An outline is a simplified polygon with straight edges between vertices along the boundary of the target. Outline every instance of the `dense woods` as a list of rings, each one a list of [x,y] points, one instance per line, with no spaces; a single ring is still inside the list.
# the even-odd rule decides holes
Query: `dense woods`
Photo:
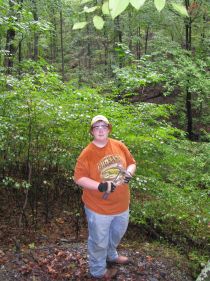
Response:
[[[39,232],[43,224],[47,224],[66,213],[73,224],[74,235],[78,239],[84,221],[81,200],[81,191],[74,183],[72,177],[76,160],[82,148],[90,141],[89,124],[92,117],[97,114],[105,114],[113,124],[112,136],[125,142],[137,161],[137,173],[131,184],[131,192],[132,196],[130,226],[136,230],[132,237],[143,235],[149,240],[154,240],[175,245],[192,263],[192,275],[195,279],[208,260],[209,247],[208,234],[209,210],[208,198],[210,179],[209,140],[210,45],[210,0],[138,1],[121,1],[112,8],[114,1],[92,0],[55,0],[0,0],[0,202],[1,219],[0,236],[1,246],[9,238],[11,244],[16,246],[25,242],[24,234],[29,230]]]

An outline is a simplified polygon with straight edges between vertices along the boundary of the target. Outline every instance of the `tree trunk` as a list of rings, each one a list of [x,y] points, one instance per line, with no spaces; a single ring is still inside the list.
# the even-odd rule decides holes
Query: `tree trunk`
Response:
[[[92,57],[91,42],[90,40],[91,36],[90,27],[88,24],[87,27],[86,27],[88,39],[87,40],[87,58],[86,65],[88,69],[88,70],[89,75],[92,67]],[[86,21],[88,21],[88,18],[86,14]]]
[[[129,35],[129,41],[128,46],[129,44],[129,50],[132,51],[133,44],[132,43],[132,29],[131,24],[132,26],[131,20],[132,16],[130,11],[128,15],[129,24],[128,22],[129,26],[129,32],[128,37]]]
[[[19,42],[18,45],[18,62],[20,63],[22,60],[22,46],[23,34],[22,37]],[[18,2],[20,5],[19,11],[21,12],[23,7],[23,0],[19,0]]]
[[[209,47],[207,46],[206,46],[205,42],[206,36],[206,32],[209,24],[208,21],[208,15],[207,11],[204,11],[203,18],[203,26],[202,28],[200,38],[201,36],[200,43],[200,45],[203,52],[205,50]]]
[[[56,38],[57,30],[57,26],[55,14],[56,13],[54,7],[52,7],[52,12],[51,17],[52,19],[52,23],[54,27],[54,29],[51,33],[50,41],[51,39],[50,46],[50,50],[51,62],[54,63],[56,59],[57,51],[57,42]]]
[[[145,32],[145,54],[147,54],[148,45],[149,31],[149,25],[148,25]]]
[[[187,126],[187,130],[188,138],[191,140],[193,140],[193,135],[194,137],[193,130],[193,125],[192,106],[192,96],[190,92],[189,91],[189,86],[187,86],[186,89],[186,112]],[[192,37],[192,21],[190,16],[186,21],[185,24],[185,46],[186,50],[191,51]],[[185,0],[185,4],[187,11],[189,6],[190,5],[189,0]]]
[[[64,54],[63,39],[63,18],[62,9],[61,7],[60,16],[60,32],[61,48],[61,54],[62,70],[62,79],[64,82]]]
[[[119,15],[116,19],[116,26],[115,24],[116,28],[116,42],[122,43],[122,33],[120,25],[120,19]]]
[[[186,106],[187,122],[187,128],[188,138],[191,140],[193,140],[193,136],[192,125],[193,124],[192,119],[192,99],[191,94],[188,89],[187,87],[186,92]]]
[[[36,62],[38,60],[39,50],[38,46],[39,42],[39,36],[37,32],[34,32],[34,49],[33,58]],[[38,17],[37,8],[36,0],[32,0],[33,7],[32,10],[34,21],[38,21]]]
[[[110,35],[110,30],[105,26],[103,29],[103,34],[104,40],[102,40],[102,41],[104,48],[104,57],[105,73],[107,74],[107,78],[108,77],[112,76],[113,72],[112,74],[112,65],[110,53],[111,53],[110,51],[111,47],[110,49],[110,43],[111,41],[109,37]]]
[[[141,53],[140,38],[140,34],[141,36],[140,31],[140,26],[138,26],[137,30],[137,34],[138,40],[136,44],[136,56],[138,60],[141,58]]]
[[[114,43],[122,43],[122,33],[120,25],[120,18],[118,15],[114,21],[114,29],[115,27],[114,34],[115,34],[114,39]],[[122,68],[123,62],[122,64],[122,59],[120,56],[118,59],[119,63],[119,67]],[[115,46],[114,47],[115,49]]]
[[[102,41],[103,42],[104,50],[104,63],[106,75],[108,72],[108,40],[107,31],[106,33],[105,29],[104,27],[103,36],[105,38],[104,42]]]
[[[7,73],[11,73],[13,66],[13,61],[15,53],[15,46],[14,41],[16,33],[15,34],[15,30],[12,26],[7,30],[6,39],[6,43],[5,50],[6,54],[4,58],[4,66],[6,67],[6,71]],[[11,15],[15,14],[14,13],[13,6],[14,6],[14,2],[11,0],[9,2],[9,7]]]

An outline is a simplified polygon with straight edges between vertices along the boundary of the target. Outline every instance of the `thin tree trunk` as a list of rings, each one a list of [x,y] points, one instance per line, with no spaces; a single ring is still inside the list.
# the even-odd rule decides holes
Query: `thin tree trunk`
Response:
[[[105,71],[107,74],[108,70],[108,41],[107,34],[105,30],[105,27],[104,30],[103,34],[104,38],[106,38],[103,43],[104,47],[104,59]]]
[[[122,33],[120,25],[120,18],[119,15],[116,19],[116,32],[117,40],[115,41],[119,41],[117,42],[122,43]]]
[[[133,47],[132,40],[132,33],[131,20],[132,16],[130,11],[129,13],[128,16],[129,24],[128,22],[129,26],[129,50],[132,51],[132,45]]]
[[[23,40],[19,41],[18,50],[18,58],[19,64],[22,60],[22,41]]]
[[[148,25],[145,32],[145,54],[147,54],[148,45],[149,31],[149,25]]]
[[[57,42],[56,38],[57,30],[57,25],[56,20],[54,6],[52,9],[52,16],[51,14],[52,19],[52,23],[54,27],[54,29],[51,33],[51,41],[50,48],[51,58],[51,62],[54,63],[56,59],[57,51]]]
[[[90,39],[91,37],[90,27],[88,24],[87,27],[86,27],[88,39],[87,40],[87,58],[86,65],[88,69],[89,75],[92,68],[92,58],[91,43]],[[86,14],[86,21],[88,21],[88,18]]]
[[[9,28],[8,32],[7,30],[6,43],[6,48],[5,46],[6,55],[4,64],[7,69],[7,72],[10,73],[13,66],[13,62],[15,51],[14,41],[15,35],[15,30],[13,28]]]
[[[39,36],[37,32],[34,32],[34,49],[33,58],[36,62],[38,60],[39,50],[38,46],[39,42]],[[37,21],[38,21],[38,17],[37,8],[36,0],[32,0],[33,7],[32,11],[34,20]]]
[[[28,104],[28,145],[27,158],[26,173],[28,176],[28,183],[31,184],[32,170],[32,165],[30,157],[31,157],[31,153],[32,135],[32,124],[31,111],[30,107],[31,105],[31,101],[29,101]],[[25,212],[27,206],[28,200],[28,187],[25,192],[25,199],[23,207],[20,215],[19,222],[19,227],[21,227],[23,218],[24,217],[26,225],[28,224],[27,219]]]
[[[33,56],[33,49],[32,44],[29,40],[29,42],[27,42],[27,46],[28,50],[27,54],[27,58],[32,58]]]
[[[109,46],[110,42],[109,44],[109,32],[106,28],[105,26],[103,29],[103,37],[105,38],[103,42],[102,40],[104,47],[104,59],[105,71],[107,75],[107,76],[111,76],[112,74],[112,70],[110,57]]]
[[[192,105],[192,96],[190,91],[189,90],[189,85],[187,85],[186,90],[186,110],[187,128],[188,138],[191,140],[193,140],[193,124]],[[189,18],[185,24],[185,44],[186,50],[191,51],[192,39],[192,21],[190,16]],[[187,10],[189,6],[190,5],[189,0],[185,0],[185,5]]]
[[[20,63],[22,60],[22,45],[23,35],[18,44],[18,62]],[[20,4],[19,11],[20,12],[22,11],[23,5],[23,0],[19,0],[18,3]],[[19,19],[20,17],[20,13],[18,15]]]
[[[206,48],[205,41],[206,35],[206,31],[208,24],[208,16],[206,11],[205,10],[203,17],[203,27],[201,33],[201,40],[200,44],[202,49],[205,49]]]
[[[117,17],[114,21],[115,33],[115,37],[114,42],[122,43],[122,33],[120,25],[120,18],[118,15]],[[121,69],[123,64],[122,62],[122,58],[120,57],[118,58],[119,62],[119,66]],[[115,49],[115,46],[114,47]]]
[[[191,141],[193,139],[193,135],[192,126],[193,122],[192,121],[192,98],[191,93],[188,89],[188,88],[187,86],[186,93],[186,106],[187,122],[187,127],[188,137]]]
[[[62,71],[62,79],[64,82],[64,53],[63,38],[63,18],[62,9],[61,7],[60,14],[60,33],[61,49],[61,55]]]
[[[6,67],[6,71],[7,73],[11,73],[13,67],[13,63],[15,52],[15,48],[14,41],[16,33],[15,34],[15,30],[12,26],[7,30],[6,39],[6,43],[5,50],[6,54],[4,60],[4,66]],[[14,2],[11,0],[9,1],[9,5],[10,13],[13,14],[14,14],[13,5],[14,7]]]
[[[141,36],[140,31],[140,26],[138,26],[137,30],[137,34],[138,40],[136,44],[136,56],[138,60],[141,58],[141,53],[140,38],[140,34]]]

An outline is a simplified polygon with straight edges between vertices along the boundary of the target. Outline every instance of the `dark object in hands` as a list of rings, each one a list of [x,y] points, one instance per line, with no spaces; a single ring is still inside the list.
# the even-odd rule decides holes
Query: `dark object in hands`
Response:
[[[128,182],[132,179],[132,175],[128,172],[127,171],[124,179],[124,183],[130,183]]]
[[[98,186],[98,190],[101,192],[108,192],[106,193],[112,192],[114,191],[116,187],[113,183],[114,182],[103,182],[105,183],[100,183]]]

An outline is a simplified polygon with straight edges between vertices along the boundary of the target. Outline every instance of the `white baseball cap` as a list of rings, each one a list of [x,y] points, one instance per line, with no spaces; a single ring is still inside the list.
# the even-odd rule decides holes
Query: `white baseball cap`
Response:
[[[108,120],[105,116],[101,115],[98,115],[94,117],[93,118],[91,122],[91,126],[95,123],[99,121],[102,121],[108,125],[110,125],[109,121]]]

